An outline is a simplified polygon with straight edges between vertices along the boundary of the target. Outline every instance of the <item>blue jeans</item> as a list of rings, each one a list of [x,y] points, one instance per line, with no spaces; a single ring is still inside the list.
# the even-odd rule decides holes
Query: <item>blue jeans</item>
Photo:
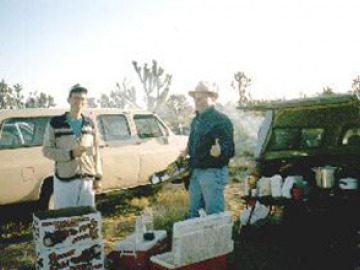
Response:
[[[190,197],[190,218],[199,216],[198,212],[201,208],[205,209],[208,215],[225,211],[224,187],[228,182],[228,167],[226,166],[222,168],[194,169],[191,176],[189,189]]]

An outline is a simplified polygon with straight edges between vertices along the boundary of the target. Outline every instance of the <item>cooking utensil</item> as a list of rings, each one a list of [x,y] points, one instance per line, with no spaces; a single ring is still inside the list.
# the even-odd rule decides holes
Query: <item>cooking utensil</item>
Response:
[[[338,169],[338,167],[326,166],[324,167],[319,167],[313,168],[311,169],[315,172],[315,176],[316,184],[319,188],[328,189],[333,188],[335,185],[335,174]]]

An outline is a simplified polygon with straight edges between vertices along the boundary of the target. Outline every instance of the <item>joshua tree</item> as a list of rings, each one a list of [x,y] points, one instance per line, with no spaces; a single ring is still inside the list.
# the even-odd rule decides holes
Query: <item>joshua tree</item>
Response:
[[[90,108],[98,108],[98,104],[97,101],[95,97],[91,97],[87,98],[87,107]]]
[[[152,66],[149,68],[146,62],[143,67],[139,67],[137,62],[133,61],[132,63],[136,72],[137,73],[142,84],[144,89],[147,107],[148,110],[156,112],[164,103],[168,95],[172,79],[172,75],[164,74],[164,69],[158,65],[156,60],[152,60]]]
[[[171,95],[167,100],[165,105],[159,110],[159,114],[171,127],[175,131],[183,135],[183,128],[190,126],[190,121],[192,117],[192,112],[193,110],[187,99],[185,95],[181,94]]]
[[[100,106],[100,107],[105,108],[114,108],[115,106],[114,101],[107,95],[103,93],[97,101]]]
[[[6,82],[3,79],[0,83],[0,109],[10,109],[33,108],[43,108],[52,107],[56,105],[53,97],[42,92],[38,93],[37,91],[32,92],[25,98],[23,94],[23,89],[20,84],[16,84],[12,87],[8,86]]]
[[[353,78],[352,88],[354,92],[358,92],[359,94],[360,90],[360,76],[357,76],[354,80]]]
[[[136,90],[134,86],[131,86],[129,82],[124,78],[121,84],[117,83],[116,84],[116,90],[111,91],[110,96],[113,100],[115,104],[115,107],[122,108],[124,109],[128,106],[133,108],[137,108],[140,106],[136,105]]]
[[[239,99],[238,103],[241,105],[245,105],[251,103],[252,98],[249,92],[247,92],[247,87],[251,85],[251,78],[250,78],[243,72],[238,72],[234,74],[235,83],[234,80],[231,85],[234,89],[238,90],[239,94]]]
[[[323,86],[322,92],[318,95],[323,96],[331,96],[335,94],[335,93],[331,87],[327,86],[325,86],[324,88]]]
[[[54,104],[54,99],[53,97],[42,92],[39,93],[36,91],[32,92],[30,92],[30,94],[26,101],[25,106],[27,108],[48,108],[56,106],[55,102]]]

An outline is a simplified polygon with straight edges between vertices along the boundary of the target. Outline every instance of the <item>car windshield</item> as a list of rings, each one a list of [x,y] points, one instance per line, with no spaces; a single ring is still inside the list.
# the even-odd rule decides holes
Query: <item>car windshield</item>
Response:
[[[163,131],[161,128],[160,122],[152,115],[135,115],[134,117],[134,121],[136,126],[139,138],[147,138],[158,137],[163,136]]]
[[[273,132],[269,145],[269,150],[273,151],[290,150],[298,150],[305,149],[316,148],[320,147],[323,137],[325,129],[321,128],[275,128]]]
[[[10,148],[27,147],[38,146],[42,145],[44,135],[46,126],[49,120],[49,117],[37,117],[33,118],[13,118],[5,120],[1,125],[0,132],[0,148]]]

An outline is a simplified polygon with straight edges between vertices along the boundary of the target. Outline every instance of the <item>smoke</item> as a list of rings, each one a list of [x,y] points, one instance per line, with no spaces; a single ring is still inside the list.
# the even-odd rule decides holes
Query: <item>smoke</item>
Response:
[[[224,113],[229,117],[233,124],[234,128],[235,154],[236,157],[249,156],[253,156],[256,144],[257,136],[259,130],[261,125],[264,118],[264,115],[256,113],[250,111],[246,112],[237,108],[237,105],[231,102],[229,102],[223,106],[219,104],[216,104],[216,108],[220,111]]]

